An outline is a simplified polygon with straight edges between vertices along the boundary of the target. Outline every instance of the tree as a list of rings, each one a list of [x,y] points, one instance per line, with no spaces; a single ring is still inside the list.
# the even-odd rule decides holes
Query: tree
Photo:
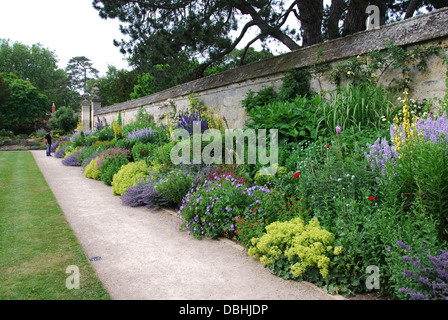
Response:
[[[131,93],[130,96],[131,99],[134,99],[152,94],[156,92],[156,90],[154,82],[154,78],[151,74],[147,73],[141,75],[139,75],[137,84],[134,87],[134,92]]]
[[[149,59],[151,65],[166,64],[173,65],[169,59],[174,60],[180,55],[189,60],[196,58],[201,62],[196,68],[194,78],[201,77],[208,66],[233,51],[247,33],[250,28],[255,27],[261,31],[255,38],[262,40],[269,36],[283,43],[292,51],[300,48],[293,30],[282,28],[286,24],[286,19],[294,8],[284,8],[283,1],[256,0],[252,1],[226,1],[222,0],[208,1],[190,1],[180,0],[167,2],[163,0],[147,1],[124,1],[94,0],[93,4],[102,18],[118,18],[127,25],[121,25],[121,31],[132,39],[128,41],[123,40],[115,43],[123,53],[133,54],[138,53],[144,54],[144,58]],[[251,18],[241,29],[238,22],[245,16]],[[239,35],[234,40],[230,35],[230,31],[238,31]]]
[[[13,131],[15,133],[26,133],[28,134],[38,129],[37,126],[41,126],[41,121],[51,112],[51,104],[47,96],[40,93],[37,88],[33,86],[30,82],[20,79],[16,75],[9,73],[0,73],[0,75],[4,80],[8,86],[9,96],[5,99],[4,103],[0,105],[1,122],[0,127]]]
[[[100,93],[98,94],[102,101],[101,102],[102,106],[109,106],[118,103],[128,101],[132,92],[134,92],[134,87],[137,83],[139,72],[136,70],[131,71],[123,70],[119,70],[113,66],[109,66],[105,76],[98,79],[92,79],[88,81],[88,89],[90,93],[97,82]]]
[[[220,61],[215,62],[208,67],[205,71],[205,75],[209,75],[216,74],[222,72],[226,70],[233,69],[243,65],[263,60],[275,56],[268,50],[257,51],[253,48],[249,47],[244,49],[234,49],[230,54],[226,56]]]
[[[93,5],[103,19],[117,18],[123,23],[120,27],[121,32],[128,37],[128,40],[115,41],[115,45],[120,47],[122,53],[131,55],[132,66],[143,69],[145,65],[174,65],[178,60],[199,61],[185,79],[192,79],[202,77],[209,66],[216,62],[220,61],[237,47],[245,43],[248,48],[258,40],[264,44],[270,39],[278,41],[291,51],[303,47],[319,43],[327,39],[332,39],[365,30],[366,8],[369,4],[377,5],[381,13],[381,24],[386,23],[392,14],[401,17],[412,4],[417,9],[422,7],[435,8],[448,5],[446,0],[424,0],[420,1],[402,0],[333,0],[329,6],[324,6],[323,0],[292,0],[288,1],[256,0],[195,0],[191,1],[181,0],[168,1],[164,0],[143,0],[139,1],[125,0],[93,0]],[[250,41],[245,42],[250,30],[258,31]],[[291,28],[289,21],[294,20],[300,29]],[[406,15],[411,17],[414,11]],[[237,36],[231,36],[232,32]]]
[[[39,43],[28,46],[18,42],[12,42],[9,40],[4,40],[0,39],[0,72],[15,74],[20,79],[31,82],[41,93],[47,95],[51,101],[54,101],[56,105],[65,105],[75,107],[79,106],[80,95],[71,90],[67,75],[64,70],[57,68],[57,62],[58,60],[54,52],[44,47]]]
[[[77,118],[75,117],[73,109],[66,107],[59,107],[48,121],[48,125],[50,129],[55,130],[61,131],[63,133],[68,133],[72,131],[76,128],[77,124]]]
[[[87,80],[94,78],[98,78],[99,71],[93,67],[91,60],[84,56],[78,56],[70,59],[68,62],[66,69],[67,74],[72,85],[76,90],[83,91],[81,90],[87,91]]]

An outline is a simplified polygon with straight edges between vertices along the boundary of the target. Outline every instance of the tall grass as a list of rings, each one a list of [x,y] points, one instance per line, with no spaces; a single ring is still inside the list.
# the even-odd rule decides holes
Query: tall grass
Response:
[[[334,133],[337,126],[341,126],[342,130],[354,127],[361,131],[364,128],[374,128],[378,130],[391,123],[399,108],[392,103],[395,99],[394,94],[384,89],[367,84],[359,85],[348,84],[347,86],[341,87],[330,93],[330,97],[327,102],[322,102],[320,113],[322,114],[318,122],[319,132]]]

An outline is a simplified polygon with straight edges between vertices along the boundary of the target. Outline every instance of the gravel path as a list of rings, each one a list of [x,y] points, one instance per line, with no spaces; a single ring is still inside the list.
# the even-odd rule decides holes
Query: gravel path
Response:
[[[120,198],[112,195],[111,188],[98,181],[85,178],[80,167],[69,167],[62,164],[60,159],[45,156],[45,151],[31,151],[39,167],[66,216],[88,258],[100,257],[91,262],[112,299],[125,300],[274,300],[330,300],[342,298],[329,295],[313,285],[305,282],[287,281],[275,276],[257,260],[249,256],[239,246],[228,240],[196,239],[177,229],[180,221],[173,212],[162,210],[152,212],[146,208],[133,208],[122,205]]]

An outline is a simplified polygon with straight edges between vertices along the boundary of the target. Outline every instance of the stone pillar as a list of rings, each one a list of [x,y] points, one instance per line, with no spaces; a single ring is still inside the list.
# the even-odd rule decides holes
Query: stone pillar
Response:
[[[91,101],[91,128],[92,132],[94,129],[94,125],[96,120],[94,116],[95,111],[101,108],[101,100],[99,96],[98,95],[99,91],[98,84],[96,83],[94,84],[93,93],[94,95]]]
[[[90,96],[89,93],[85,92],[83,95],[84,100],[82,101],[81,120],[82,130],[85,130],[90,128],[90,101],[88,100]]]

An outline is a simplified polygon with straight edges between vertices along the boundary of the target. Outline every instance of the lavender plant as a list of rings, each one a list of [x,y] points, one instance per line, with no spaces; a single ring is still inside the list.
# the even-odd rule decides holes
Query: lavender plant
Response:
[[[128,134],[126,138],[130,141],[135,140],[139,141],[143,143],[148,143],[152,141],[156,136],[156,130],[148,127],[146,128],[138,129],[134,129],[133,131]]]
[[[54,153],[54,157],[57,158],[64,158],[65,154],[65,149],[69,146],[65,145],[63,146],[62,146]]]
[[[66,165],[67,166],[81,166],[82,162],[82,150],[78,151],[73,152],[62,160],[62,164]]]
[[[412,288],[408,286],[399,289],[399,292],[408,294],[409,298],[413,300],[448,300],[448,252],[441,249],[437,255],[432,255],[427,251],[423,251],[420,255],[414,252],[410,246],[405,244],[401,241],[397,241],[400,247],[404,249],[406,255],[403,256],[403,260],[412,265],[411,269],[407,269],[403,271],[402,275],[412,283]]]
[[[155,172],[153,172],[145,179],[140,181],[135,185],[129,187],[126,191],[120,198],[123,204],[128,206],[135,207],[144,206],[148,208],[152,208],[156,209],[162,206],[165,206],[169,201],[156,191],[155,187],[158,181],[158,179]]]

